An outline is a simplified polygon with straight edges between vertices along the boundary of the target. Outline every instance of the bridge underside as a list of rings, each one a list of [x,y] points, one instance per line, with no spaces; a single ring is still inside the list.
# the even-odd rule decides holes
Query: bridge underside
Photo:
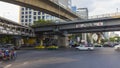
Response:
[[[66,20],[66,19],[69,20],[67,19],[71,20],[75,18],[80,18],[78,16],[69,10],[66,9],[54,3],[49,0],[45,1],[47,0],[0,0],[1,1],[2,1],[14,4],[26,7],[40,11],[44,12],[49,14],[60,18]]]
[[[50,25],[44,26],[40,26],[34,27],[34,29],[37,34],[41,33],[42,34],[47,34],[45,35],[49,34],[47,35],[52,34],[50,35],[54,34],[52,35],[59,34],[64,34],[64,32],[67,32],[67,34],[82,33],[87,33],[102,32],[116,31],[120,31],[120,18],[103,18],[99,19],[93,19],[89,20],[88,18],[88,20],[84,20],[72,22],[70,22],[62,24]],[[102,23],[102,25],[98,25],[101,24]]]
[[[93,28],[94,27],[90,28],[78,29],[73,29],[69,30],[71,29],[67,30],[62,30],[58,32],[49,31],[43,32],[36,32],[36,34],[43,35],[59,35],[64,36],[63,32],[64,34],[64,31],[67,31],[67,34],[71,34],[84,33],[88,33],[101,32],[105,32],[116,31],[120,31],[120,24],[119,27],[114,26],[116,27],[111,26],[113,27],[103,28],[104,27],[95,28],[97,27]]]
[[[6,35],[17,36],[21,36],[34,37],[34,33],[32,28],[24,26],[21,25],[17,23],[7,19],[0,17],[0,35]]]

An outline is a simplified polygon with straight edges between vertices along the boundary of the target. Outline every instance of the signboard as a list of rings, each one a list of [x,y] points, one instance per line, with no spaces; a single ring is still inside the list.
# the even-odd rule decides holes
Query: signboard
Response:
[[[96,42],[98,38],[98,36],[95,32],[92,36],[92,37]]]

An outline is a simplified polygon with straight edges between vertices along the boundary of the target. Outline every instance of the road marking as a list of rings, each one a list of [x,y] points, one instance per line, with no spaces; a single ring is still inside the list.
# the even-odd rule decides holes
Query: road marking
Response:
[[[30,62],[25,62],[23,63],[24,65],[29,63]]]
[[[10,65],[7,65],[3,68],[8,68],[12,66],[12,64],[8,64]]]

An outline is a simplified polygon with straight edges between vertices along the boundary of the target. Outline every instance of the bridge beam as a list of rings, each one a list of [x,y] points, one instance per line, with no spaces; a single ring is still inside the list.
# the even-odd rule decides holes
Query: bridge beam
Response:
[[[47,0],[0,0],[1,1],[2,1],[15,4],[26,7],[34,9],[40,11],[44,12],[49,14],[60,18],[65,20],[66,19],[73,20],[71,19],[77,18],[81,18],[74,13],[69,10],[66,9],[56,4],[49,0],[45,1]]]

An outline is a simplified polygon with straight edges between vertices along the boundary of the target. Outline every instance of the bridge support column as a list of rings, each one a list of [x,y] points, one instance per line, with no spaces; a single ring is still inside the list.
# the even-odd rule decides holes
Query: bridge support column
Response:
[[[68,41],[68,37],[67,36],[63,37],[62,36],[60,37],[59,35],[58,42],[58,46],[63,47],[68,47],[69,43]]]
[[[87,41],[87,33],[82,33],[82,40]]]
[[[64,32],[63,35],[65,36],[59,36],[58,39],[58,46],[63,47],[68,47],[69,45],[68,36],[67,32]]]
[[[22,38],[20,37],[14,37],[13,44],[16,46],[21,46],[22,44]]]
[[[94,43],[93,42],[92,34],[93,35],[92,33],[88,33],[88,38],[90,43]]]

